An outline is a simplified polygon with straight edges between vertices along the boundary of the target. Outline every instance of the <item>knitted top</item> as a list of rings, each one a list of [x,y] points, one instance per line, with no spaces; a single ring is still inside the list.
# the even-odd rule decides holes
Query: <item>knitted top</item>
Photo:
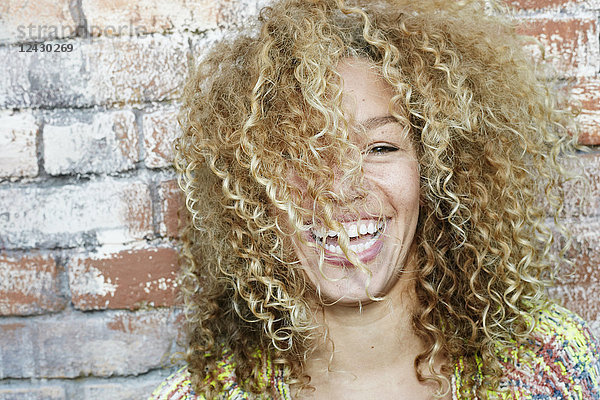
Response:
[[[581,400],[600,399],[600,350],[598,341],[591,334],[586,324],[580,317],[558,305],[553,305],[538,315],[537,323],[528,344],[515,349],[509,354],[499,356],[505,372],[498,391],[488,390],[488,399],[567,400]],[[258,397],[241,389],[236,380],[235,369],[231,354],[226,352],[223,359],[219,364],[217,379],[223,382],[224,389],[220,398],[230,400],[268,399],[279,400],[291,400],[290,390],[283,378],[283,369],[274,368],[269,360],[261,373],[263,384],[271,389],[267,397]],[[192,388],[189,371],[184,367],[165,380],[153,393],[148,400],[208,400],[201,394],[195,394]],[[455,364],[451,390],[453,400],[478,398],[473,394],[461,394],[464,361],[461,357]],[[477,381],[482,381],[483,376],[479,376]]]

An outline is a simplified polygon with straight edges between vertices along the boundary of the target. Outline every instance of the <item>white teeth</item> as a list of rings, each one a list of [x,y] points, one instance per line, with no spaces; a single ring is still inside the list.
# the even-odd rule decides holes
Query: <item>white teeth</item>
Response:
[[[350,250],[357,254],[362,252],[374,245],[376,241],[375,237],[367,242],[355,245],[351,245],[349,246]]]
[[[384,227],[384,220],[380,220],[376,222],[374,221],[365,222],[359,221],[344,223],[342,224],[347,233],[349,238],[356,238],[360,235],[373,234],[380,230]],[[318,241],[322,241],[327,237],[337,237],[339,233],[337,231],[331,230],[326,231],[323,227],[314,227],[311,231]]]
[[[359,233],[362,235],[364,235],[368,233],[368,230],[366,225],[365,224],[361,224],[359,228]]]
[[[375,244],[376,240],[374,239],[369,240],[368,242],[364,243],[365,248],[369,248],[370,247],[374,244]]]
[[[314,235],[322,239],[324,236],[325,238],[325,230],[322,228],[314,228],[312,231]]]
[[[373,238],[369,240],[369,241],[358,244],[353,244],[349,245],[349,249],[356,254],[362,253],[364,251],[368,249],[376,243],[377,239],[378,238]],[[342,250],[341,250],[340,246],[326,245],[326,248],[330,251],[337,254],[343,254]]]
[[[353,244],[349,245],[349,249],[356,254],[358,254],[368,249],[376,243],[377,239],[376,236],[368,241],[358,244]],[[320,244],[328,251],[334,254],[343,255],[343,251],[339,245],[335,245],[324,243]]]
[[[344,254],[343,253],[340,246],[339,245],[335,245],[325,244],[324,246],[326,250],[332,253],[340,254]]]
[[[367,229],[368,233],[370,234],[374,234],[376,231],[375,224],[373,222],[369,222]]]
[[[347,227],[345,225],[344,227],[347,231],[348,235],[350,238],[357,237],[358,235],[358,228],[356,224],[353,224]]]

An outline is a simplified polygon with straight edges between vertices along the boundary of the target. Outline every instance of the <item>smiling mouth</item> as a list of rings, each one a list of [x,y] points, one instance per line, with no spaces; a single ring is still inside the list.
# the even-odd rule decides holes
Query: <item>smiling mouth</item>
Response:
[[[349,249],[359,256],[364,253],[373,248],[382,234],[385,224],[383,220],[370,220],[366,221],[362,220],[360,221],[346,222],[342,223],[344,229],[347,233],[350,240]],[[338,232],[332,230],[328,231],[318,228],[314,228],[310,230],[310,235],[313,241],[333,256],[345,257],[343,252],[338,242]]]

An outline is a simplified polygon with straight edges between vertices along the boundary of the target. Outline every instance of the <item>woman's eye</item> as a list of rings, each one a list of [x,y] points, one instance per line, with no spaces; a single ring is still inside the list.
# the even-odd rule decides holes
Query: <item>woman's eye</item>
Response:
[[[398,148],[390,145],[378,145],[371,147],[368,152],[368,153],[375,154],[384,154],[392,152],[398,151]]]

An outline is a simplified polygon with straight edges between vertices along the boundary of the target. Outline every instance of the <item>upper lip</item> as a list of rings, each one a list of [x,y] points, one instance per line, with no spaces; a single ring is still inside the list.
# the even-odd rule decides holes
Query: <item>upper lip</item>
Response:
[[[334,221],[335,220],[341,223],[348,222],[353,222],[361,220],[369,220],[386,219],[382,216],[380,216],[376,213],[370,213],[364,212],[359,214],[355,213],[350,213],[341,215],[334,217]]]
[[[350,213],[338,215],[333,217],[332,219],[341,223],[350,222],[354,222],[362,220],[385,220],[389,218],[385,216],[375,213],[362,212],[360,213]]]

